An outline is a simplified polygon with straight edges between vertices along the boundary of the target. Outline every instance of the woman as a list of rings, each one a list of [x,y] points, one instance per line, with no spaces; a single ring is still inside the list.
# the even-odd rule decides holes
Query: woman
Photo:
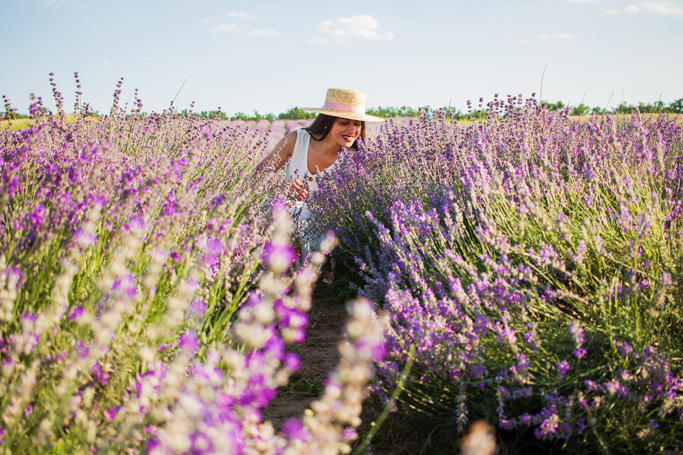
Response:
[[[279,141],[269,155],[259,164],[258,170],[268,166],[274,160],[278,160],[274,168],[276,172],[285,165],[286,176],[293,180],[291,193],[296,202],[292,212],[298,216],[299,237],[303,258],[318,249],[324,236],[319,233],[311,235],[311,225],[314,221],[311,211],[305,201],[308,194],[318,191],[317,177],[323,173],[332,170],[339,159],[348,150],[357,151],[358,141],[365,139],[365,122],[381,122],[385,119],[365,114],[366,97],[364,93],[353,90],[337,88],[330,88],[327,92],[324,106],[320,108],[302,108],[319,114],[309,127],[297,130],[289,134]],[[323,279],[329,281],[335,280],[331,260],[323,269]]]

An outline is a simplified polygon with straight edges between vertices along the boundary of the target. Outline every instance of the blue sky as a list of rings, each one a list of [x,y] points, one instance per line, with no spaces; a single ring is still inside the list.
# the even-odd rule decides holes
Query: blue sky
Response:
[[[127,101],[137,86],[146,111],[165,109],[186,80],[175,104],[182,109],[196,101],[195,111],[220,108],[225,112],[282,112],[293,106],[322,106],[327,87],[353,88],[366,93],[369,107],[384,106],[452,105],[465,110],[466,100],[539,92],[541,76],[546,65],[542,98],[577,105],[584,99],[591,106],[616,105],[623,100],[629,103],[683,99],[683,0],[664,1],[614,0],[507,0],[451,1],[353,0],[340,1],[200,0],[0,0],[0,93],[8,96],[17,110],[27,113],[30,93],[43,96],[53,108],[48,73],[53,72],[68,111],[73,111],[74,71],[79,71],[85,100],[102,113],[109,112],[117,79],[125,77],[121,100]]]

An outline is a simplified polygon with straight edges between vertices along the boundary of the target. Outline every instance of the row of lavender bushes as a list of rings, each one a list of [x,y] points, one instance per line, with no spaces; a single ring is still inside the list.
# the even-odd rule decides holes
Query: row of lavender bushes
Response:
[[[286,353],[286,344],[304,340],[311,292],[323,254],[313,256],[311,264],[294,268],[289,213],[279,198],[285,182],[274,174],[254,173],[255,166],[268,151],[267,138],[259,132],[177,114],[173,108],[161,114],[144,115],[138,98],[131,113],[118,105],[119,84],[111,113],[106,120],[88,121],[78,93],[77,106],[83,116],[74,124],[65,124],[61,93],[54,91],[59,112],[49,121],[22,131],[0,131],[0,353],[3,373],[0,378],[0,453],[148,453],[152,454],[249,453],[290,454],[347,452],[354,438],[373,358],[381,358],[383,323],[366,300],[351,305],[347,340],[341,346],[341,360],[322,396],[304,416],[292,416],[278,433],[260,413],[300,363],[296,354]],[[38,98],[30,110],[34,116],[44,111]],[[336,241],[331,236],[324,245],[329,251]]]
[[[288,134],[300,128],[305,128],[310,126],[314,121],[309,119],[293,120],[274,120],[270,122],[264,118],[258,121],[248,120],[241,120],[219,121],[216,125],[258,131],[265,135],[271,145],[275,145],[277,142]],[[379,132],[381,123],[366,123],[366,134],[370,137],[375,137]],[[403,125],[410,119],[405,117],[394,118],[394,122]]]
[[[383,304],[392,314],[387,361],[379,364],[382,378],[376,385],[380,394],[391,394],[412,348],[416,351],[402,409],[424,413],[462,431],[472,419],[483,418],[518,435],[532,433],[540,442],[575,453],[680,453],[683,447],[683,127],[663,116],[646,119],[636,116],[626,121],[600,115],[582,123],[570,120],[566,110],[548,112],[520,96],[488,103],[488,120],[464,126],[448,122],[444,115],[420,118],[401,128],[388,121],[376,139],[320,184],[321,190],[311,203],[323,229],[334,229],[340,239],[339,257],[357,265],[363,279],[359,293]]]
[[[236,128],[252,129],[264,133],[268,133],[269,142],[273,145],[285,136],[293,131],[310,126],[313,121],[308,119],[296,120],[274,120],[271,122],[265,119],[257,121],[249,120],[240,120],[220,121],[218,124],[222,126],[224,125]]]

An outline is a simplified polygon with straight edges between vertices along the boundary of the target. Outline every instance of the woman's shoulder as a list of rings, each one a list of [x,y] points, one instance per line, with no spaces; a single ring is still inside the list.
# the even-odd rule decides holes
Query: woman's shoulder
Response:
[[[300,137],[304,138],[308,136],[309,137],[311,136],[310,132],[306,129],[304,128],[300,128],[289,134],[296,134],[298,138],[299,137]]]
[[[298,130],[296,130],[289,133],[282,138],[281,141],[285,146],[288,151],[290,156],[294,150],[299,139],[299,135]]]
[[[294,160],[298,159],[297,157],[304,154],[307,150],[308,146],[308,141],[309,135],[308,131],[302,129],[298,129],[291,132],[285,136],[283,140],[287,142],[288,149],[289,155]]]

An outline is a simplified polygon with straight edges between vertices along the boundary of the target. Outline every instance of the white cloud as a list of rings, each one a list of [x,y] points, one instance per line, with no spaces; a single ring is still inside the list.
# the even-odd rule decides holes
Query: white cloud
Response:
[[[586,3],[590,2],[601,1],[599,0],[566,0],[564,1],[579,3]]]
[[[204,23],[208,23],[211,21],[207,18],[203,18],[202,21]]]
[[[109,64],[111,63],[110,60],[105,60],[107,59],[103,60],[100,62],[104,64]]]
[[[269,29],[261,29],[257,30],[253,30],[247,33],[247,35],[259,36],[260,35],[275,35],[280,33],[275,30]]]
[[[620,14],[622,12],[619,10],[612,9],[604,11],[606,12],[604,13],[608,14],[612,14],[612,15],[616,14]]]
[[[518,39],[518,42],[522,43],[526,43],[526,40],[524,39]]]
[[[639,12],[639,8],[637,6],[633,5],[628,5],[627,7],[626,5],[624,12],[627,13],[637,13]]]
[[[346,18],[342,17],[334,21],[324,21],[318,27],[318,31],[332,36],[334,41],[347,41],[351,39],[361,39],[372,40],[393,39],[393,34],[383,30],[376,19],[369,15],[361,15]],[[318,39],[317,42],[324,42],[323,39]]]
[[[209,29],[213,32],[218,33],[228,33],[237,32],[244,28],[244,26],[235,23],[232,23],[228,24],[221,24],[216,27]]]
[[[229,18],[240,18],[242,19],[247,18],[256,17],[255,15],[251,15],[245,12],[230,12],[225,15]]]
[[[642,9],[648,12],[657,14],[683,16],[683,8],[678,8],[674,6],[670,3],[650,2],[642,2],[641,5]]]
[[[146,57],[142,56],[138,56],[137,55],[136,60],[141,61],[146,61],[147,59]]]
[[[575,37],[572,35],[560,33],[553,33],[552,35],[544,34],[539,34],[538,37],[540,39],[572,39]]]

